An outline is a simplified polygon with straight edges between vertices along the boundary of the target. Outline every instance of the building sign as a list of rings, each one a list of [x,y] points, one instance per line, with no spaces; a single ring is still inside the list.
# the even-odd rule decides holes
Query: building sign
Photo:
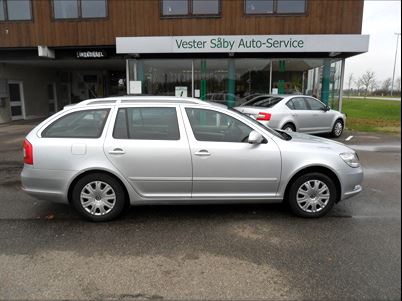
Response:
[[[89,51],[77,51],[76,53],[76,57],[80,59],[93,59],[106,58],[107,56],[107,55],[106,51],[102,50],[97,50],[95,51],[91,50]]]
[[[182,36],[160,37],[116,37],[116,44],[117,53],[211,53],[224,52],[228,53],[243,52],[258,52],[262,53],[277,52],[349,52],[360,53],[368,51],[369,39],[369,35],[266,35],[240,36],[228,36]]]

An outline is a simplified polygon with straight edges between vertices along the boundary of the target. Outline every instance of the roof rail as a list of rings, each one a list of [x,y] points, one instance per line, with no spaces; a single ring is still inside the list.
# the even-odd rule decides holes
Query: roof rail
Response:
[[[206,102],[195,98],[185,97],[163,96],[156,96],[142,95],[140,96],[118,96],[103,98],[95,98],[82,101],[73,105],[77,106],[94,105],[103,105],[101,104],[110,105],[122,103],[149,102],[153,102],[152,101],[161,103],[165,102],[166,103],[175,103],[202,104]]]

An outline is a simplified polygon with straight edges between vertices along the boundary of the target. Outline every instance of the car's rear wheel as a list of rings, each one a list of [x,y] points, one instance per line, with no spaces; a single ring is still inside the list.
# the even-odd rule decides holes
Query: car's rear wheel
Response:
[[[337,198],[337,189],[332,179],[326,175],[321,173],[309,173],[299,177],[292,183],[289,191],[288,200],[289,205],[293,213],[301,217],[310,217],[314,218],[323,216],[329,212],[334,205]]]
[[[106,174],[98,173],[94,173],[85,176],[78,181],[73,188],[72,197],[72,203],[78,212],[85,218],[92,221],[99,222],[108,221],[113,219],[120,215],[125,206],[125,193],[120,183],[114,178]]]
[[[283,131],[293,132],[297,131],[296,130],[295,126],[291,123],[286,123],[282,128]]]
[[[341,136],[343,132],[344,128],[344,124],[342,120],[341,119],[337,119],[333,126],[333,128],[331,134],[331,136],[337,138]]]

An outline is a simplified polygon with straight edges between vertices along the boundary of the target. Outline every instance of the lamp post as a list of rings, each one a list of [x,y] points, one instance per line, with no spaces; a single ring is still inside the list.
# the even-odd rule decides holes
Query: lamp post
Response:
[[[399,35],[400,37],[401,33],[395,33],[396,36],[397,34],[397,38],[396,49],[394,62],[393,73],[392,79],[391,92],[391,97],[393,94],[394,86],[395,72],[396,64],[398,49]]]

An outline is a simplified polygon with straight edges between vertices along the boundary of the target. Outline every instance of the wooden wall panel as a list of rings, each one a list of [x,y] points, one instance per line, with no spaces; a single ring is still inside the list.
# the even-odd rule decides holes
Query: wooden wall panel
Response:
[[[0,47],[34,47],[38,45],[63,46],[114,45],[116,36],[155,36],[178,35],[212,35],[225,34],[229,35],[256,34],[361,34],[363,7],[363,0],[308,0],[308,13],[303,16],[244,16],[244,0],[221,0],[221,16],[217,18],[160,18],[160,0],[108,0],[108,18],[100,20],[68,21],[56,21],[52,19],[52,9],[50,0],[32,0],[34,21],[30,22],[0,22]]]

